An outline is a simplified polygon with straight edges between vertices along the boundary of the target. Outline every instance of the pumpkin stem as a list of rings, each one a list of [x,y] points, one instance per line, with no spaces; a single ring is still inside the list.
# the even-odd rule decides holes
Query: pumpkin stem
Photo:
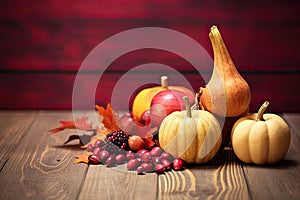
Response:
[[[191,106],[191,110],[199,110],[199,100],[198,102],[199,97],[199,93],[196,93],[195,96],[195,101],[194,105]]]
[[[263,120],[263,115],[265,111],[268,107],[269,105],[269,101],[265,101],[261,106],[258,111],[257,118],[256,116],[256,121],[263,121],[264,119]]]
[[[161,86],[164,88],[168,88],[168,77],[166,76],[161,76]]]
[[[183,98],[185,105],[187,113],[187,117],[191,117],[190,118],[192,117],[191,108],[188,97],[186,96],[183,97]]]

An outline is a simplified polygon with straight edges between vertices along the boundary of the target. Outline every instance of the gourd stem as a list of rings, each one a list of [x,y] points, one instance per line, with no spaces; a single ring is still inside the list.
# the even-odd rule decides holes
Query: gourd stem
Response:
[[[256,121],[263,121],[264,119],[263,120],[263,115],[265,111],[268,107],[269,106],[269,102],[267,101],[265,101],[261,106],[258,111],[257,118],[256,116]]]
[[[192,117],[191,108],[188,97],[186,96],[183,97],[183,98],[185,105],[187,113],[187,117],[191,117],[190,118]]]
[[[161,76],[161,86],[164,88],[168,88],[168,77],[166,76]]]

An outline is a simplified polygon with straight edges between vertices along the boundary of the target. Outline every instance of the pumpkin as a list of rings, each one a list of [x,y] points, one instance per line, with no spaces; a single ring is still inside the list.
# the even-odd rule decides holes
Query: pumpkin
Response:
[[[201,110],[191,110],[189,103],[188,97],[184,97],[185,107],[186,105],[186,110],[182,111],[176,111],[167,116],[162,122],[159,131],[159,143],[162,148],[167,152],[176,157],[183,159],[186,163],[202,163],[210,161],[215,155],[218,151],[221,145],[222,140],[221,129],[220,125],[218,121],[212,114],[207,111]]]
[[[290,133],[289,127],[281,117],[275,114],[268,113],[264,114],[265,111],[269,105],[269,101],[265,101],[259,110],[258,113],[250,114],[237,120],[232,128],[231,137],[233,149],[237,157],[242,161],[246,163],[265,164],[272,164],[277,162],[281,160],[286,154],[288,150],[290,143],[291,138]]]
[[[175,90],[183,92],[187,94],[194,95],[194,92],[190,90],[187,88],[180,86],[168,86],[168,77],[166,76],[162,76],[161,79],[161,84],[162,85],[144,89],[138,93],[134,99],[132,106],[132,113],[136,121],[138,121],[144,123],[143,120],[143,115],[148,114],[145,112],[149,112],[151,105],[152,100],[155,96],[155,95],[164,90],[170,89],[171,90]]]

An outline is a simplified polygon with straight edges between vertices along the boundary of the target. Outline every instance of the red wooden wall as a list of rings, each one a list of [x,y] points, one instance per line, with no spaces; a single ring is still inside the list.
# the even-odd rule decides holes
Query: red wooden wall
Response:
[[[235,0],[225,1],[217,0],[205,1],[159,0],[109,1],[73,1],[69,0],[55,1],[50,0],[30,1],[5,0],[0,2],[0,109],[72,109],[72,91],[76,73],[84,59],[93,48],[108,37],[126,30],[134,28],[151,26],[169,28],[185,34],[197,41],[212,55],[211,45],[208,36],[210,26],[214,24],[218,25],[239,71],[244,77],[251,87],[253,97],[250,110],[255,111],[264,100],[268,99],[271,103],[270,110],[274,112],[300,112],[300,96],[299,92],[300,74],[300,36],[300,2],[290,0],[279,2],[269,0],[265,1],[243,1]],[[141,64],[153,62],[162,63],[180,70],[191,83],[195,90],[204,84],[202,79],[193,72],[186,61],[171,53],[163,51],[150,49],[131,52],[117,59],[107,70],[101,80],[104,85],[96,95],[96,103],[103,105],[110,101],[110,96],[115,82],[130,68]],[[87,80],[96,79],[94,71],[86,71],[84,75]]]

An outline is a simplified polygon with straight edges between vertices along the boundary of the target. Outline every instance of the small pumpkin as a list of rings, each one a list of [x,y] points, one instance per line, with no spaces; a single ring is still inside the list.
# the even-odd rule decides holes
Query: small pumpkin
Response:
[[[186,110],[182,111],[176,111],[167,116],[162,122],[159,131],[159,143],[162,148],[167,152],[174,156],[182,159],[188,163],[202,163],[210,161],[215,155],[218,151],[221,145],[222,140],[221,129],[220,125],[217,119],[210,113],[206,111],[202,110],[191,110],[189,103],[188,97],[185,96],[184,99]]]
[[[145,119],[143,119],[148,117],[144,115],[149,115],[150,107],[151,107],[151,103],[154,97],[160,92],[166,90],[173,90],[183,92],[190,96],[195,94],[194,93],[194,92],[187,88],[180,86],[169,86],[168,83],[168,77],[166,76],[161,76],[161,84],[162,85],[149,88],[147,88],[139,92],[134,99],[132,107],[132,112],[135,119],[137,121],[144,123]]]
[[[288,150],[290,143],[291,138],[290,133],[289,127],[281,117],[275,114],[268,113],[264,114],[265,111],[269,105],[269,101],[265,101],[259,110],[258,113],[250,114],[246,116],[239,119],[234,125],[232,129],[231,136],[232,143],[233,149],[237,157],[241,160],[246,163],[265,164],[272,164],[277,162],[281,160],[286,154]]]

